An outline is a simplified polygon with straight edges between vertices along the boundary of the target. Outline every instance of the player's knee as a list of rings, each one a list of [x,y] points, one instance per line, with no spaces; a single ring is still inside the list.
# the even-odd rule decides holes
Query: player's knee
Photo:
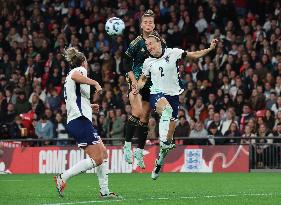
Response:
[[[148,115],[143,115],[140,119],[141,122],[144,123],[148,123],[149,119],[149,115],[147,116]]]
[[[102,164],[103,162],[103,157],[102,156],[98,156],[98,157],[91,158],[95,161],[96,165],[97,166],[98,166]]]
[[[135,103],[131,103],[132,113],[133,116],[140,118],[142,113],[140,108],[138,105],[137,107]]]
[[[106,150],[104,151],[103,152],[103,159],[108,159],[108,154]]]
[[[150,110],[143,109],[140,113],[140,121],[146,123],[148,123],[150,114]]]
[[[161,117],[162,120],[170,120],[172,117],[173,110],[171,106],[170,105],[166,105],[163,109]]]
[[[138,118],[141,118],[142,114],[140,110],[137,108],[133,109],[132,110],[132,115]]]
[[[93,155],[89,155],[90,158],[95,162],[96,166],[98,166],[102,164],[103,162],[104,157],[104,153],[102,151],[100,154],[96,155],[97,154]]]

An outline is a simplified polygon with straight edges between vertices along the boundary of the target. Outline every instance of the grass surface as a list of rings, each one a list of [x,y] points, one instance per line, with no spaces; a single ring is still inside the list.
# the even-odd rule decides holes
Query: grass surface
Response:
[[[70,179],[67,185],[64,198],[59,198],[53,180],[53,175],[0,175],[0,204],[63,204],[100,204],[135,205],[139,204],[156,205],[176,204],[199,205],[275,205],[281,204],[281,173],[261,173],[239,174],[195,174],[173,173],[161,173],[161,176],[155,181],[151,180],[149,174],[110,174],[110,189],[122,196],[122,199],[116,200],[103,200],[99,198],[98,191],[99,193],[97,178],[94,174],[83,174]]]

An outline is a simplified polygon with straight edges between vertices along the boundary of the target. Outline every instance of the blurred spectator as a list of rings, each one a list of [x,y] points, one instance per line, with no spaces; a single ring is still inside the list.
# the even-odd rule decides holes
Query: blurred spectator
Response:
[[[105,117],[104,113],[100,112],[99,117],[98,115],[97,125],[97,129],[99,134],[101,138],[105,138],[107,137],[106,135],[106,131],[104,126],[103,126],[105,123],[106,118]]]
[[[274,104],[277,102],[277,96],[276,91],[272,90],[271,89],[270,95],[268,100],[267,98],[266,105],[266,109],[271,109],[271,108],[273,105]]]
[[[5,92],[7,103],[11,103],[15,104],[16,102],[16,96],[14,95],[12,90],[10,89],[12,88],[6,88]]]
[[[259,127],[257,134],[257,137],[260,138],[256,140],[256,143],[262,143],[255,146],[256,150],[256,161],[258,168],[266,168],[267,165],[271,164],[272,159],[269,152],[270,152],[270,150],[269,145],[273,143],[273,139],[268,139],[268,137],[273,137],[273,135],[267,128],[265,124],[261,124]]]
[[[246,125],[251,118],[253,118],[253,115],[251,113],[251,109],[249,105],[248,104],[244,104],[246,105],[243,105],[243,109],[242,114],[239,120],[240,124],[240,131],[243,132],[244,132],[245,125]]]
[[[265,108],[265,96],[263,95],[264,94],[258,93],[257,89],[253,89],[252,94],[250,100],[251,108],[252,106],[253,110],[258,111],[256,110],[260,110]]]
[[[40,139],[44,139],[47,141],[45,141],[41,144],[46,145],[50,145],[51,143],[49,140],[53,138],[54,136],[53,129],[53,125],[51,121],[47,120],[47,119],[46,115],[42,115],[37,123],[35,128],[35,132],[39,140]]]
[[[29,100],[30,103],[32,103],[32,98],[34,94],[35,96],[35,94],[39,96],[40,100],[42,100],[43,103],[45,103],[46,98],[46,94],[44,90],[43,91],[40,85],[35,85],[33,93],[31,93]]]
[[[240,143],[243,144],[251,144],[255,143],[256,140],[254,139],[248,139],[246,138],[256,137],[256,136],[255,132],[254,134],[250,126],[248,125],[245,126],[245,131],[243,135],[242,134],[242,138]]]
[[[55,122],[53,127],[54,129],[54,137],[58,139],[68,139],[68,135],[66,129],[66,119],[64,119],[62,115],[60,114],[62,113],[57,113],[55,118]],[[66,141],[58,141],[56,144],[60,146],[62,145],[66,145],[69,143]]]
[[[14,139],[18,139],[22,136],[25,136],[26,138],[27,134],[27,131],[25,127],[23,126],[21,117],[20,116],[16,116],[15,120],[14,121],[10,126],[9,124],[9,135],[12,136],[10,137]]]
[[[15,110],[17,114],[25,113],[29,111],[31,108],[31,106],[26,97],[26,94],[22,91],[18,93],[18,95],[15,105]]]
[[[208,124],[207,124],[206,128],[208,129],[211,124],[215,124],[216,125],[218,130],[220,131],[222,127],[222,122],[220,114],[221,113],[215,112],[213,118],[213,120],[208,122],[210,123]]]
[[[54,123],[55,119],[54,117],[55,117],[52,110],[50,108],[46,108],[44,114],[46,117],[46,119],[53,123]]]
[[[199,33],[203,33],[208,26],[206,19],[204,17],[204,13],[202,12],[201,11],[198,15],[198,19],[195,24],[195,26],[197,29]]]
[[[179,116],[179,121],[175,129],[174,136],[175,137],[179,138],[184,137],[189,137],[190,133],[190,127],[188,121],[186,121],[186,117],[185,116],[181,116],[180,118]],[[184,145],[185,144],[188,144],[188,140],[183,140]]]
[[[273,129],[276,130],[276,128],[279,122],[280,124],[281,120],[281,111],[278,111],[276,115],[275,116],[275,124]]]
[[[16,113],[14,106],[14,104],[10,103],[9,103],[7,107],[7,112],[1,112],[0,115],[0,120],[1,124],[9,124],[13,122],[17,114]]]
[[[235,139],[235,137],[239,137],[241,136],[239,130],[237,123],[233,122],[230,125],[229,129],[225,132],[224,136],[226,137],[230,137],[232,139],[226,139],[223,144],[236,144],[240,141],[239,139]]]
[[[49,108],[54,111],[57,111],[60,107],[61,98],[60,97],[58,94],[57,90],[54,87],[51,91],[50,96],[46,98],[46,103]]]
[[[275,137],[281,137],[281,123],[279,122],[276,126],[276,131],[273,133]],[[281,139],[274,139],[274,143],[280,143],[281,141]]]
[[[281,97],[280,95],[277,99],[277,102],[272,105],[271,109],[276,115],[278,111],[281,111]]]
[[[226,113],[226,118],[222,123],[221,129],[221,133],[224,135],[229,129],[232,122],[236,123],[238,126],[238,122],[236,121],[235,120],[235,114],[233,106],[232,108],[229,108]]]
[[[4,112],[3,113],[7,112],[7,108],[8,104],[7,100],[3,92],[4,91],[0,91],[0,112]]]
[[[251,118],[247,121],[249,122],[245,125],[248,125],[250,128],[252,133],[257,133],[258,129],[257,123],[255,118]],[[240,130],[241,132],[241,129]]]
[[[267,128],[265,124],[261,124],[259,127],[257,134],[257,135],[259,139],[258,138],[257,143],[263,143],[272,144],[273,140],[274,139],[269,139],[266,137],[273,137],[273,135],[271,131]]]
[[[208,127],[214,119],[214,113],[215,115],[214,106],[213,105],[209,105],[208,108],[208,118],[205,119],[204,123],[204,127]]]
[[[239,114],[237,113],[242,113],[243,107],[245,103],[244,98],[242,94],[238,94],[234,102],[235,112],[235,113]]]
[[[38,118],[39,120],[40,115],[42,115],[43,114],[45,109],[44,106],[43,102],[42,101],[37,94],[34,94],[32,97],[31,102],[31,106]]]
[[[212,122],[209,127],[207,131],[208,131],[208,135],[210,144],[214,145],[217,144],[215,145],[220,145],[224,143],[224,139],[212,139],[215,137],[222,137],[222,135],[218,128],[218,127],[215,122]]]
[[[206,145],[207,144],[206,139],[199,139],[202,138],[206,138],[208,136],[208,132],[207,131],[204,127],[201,121],[197,121],[195,124],[194,129],[191,130],[190,134],[190,138],[193,138],[187,142],[190,144]]]
[[[205,107],[201,98],[197,98],[196,101],[195,105],[189,110],[189,115],[191,118],[195,118],[195,119],[200,121],[203,122],[204,122],[204,121],[208,116],[207,108]]]
[[[109,138],[118,138],[121,140],[115,140],[109,141],[111,145],[120,145],[122,144],[121,139],[125,138],[124,137],[124,123],[121,118],[116,116],[116,112],[113,110],[109,110],[108,115],[106,118],[104,123],[103,126],[106,133],[106,137]]]
[[[273,130],[275,124],[275,120],[274,113],[270,110],[266,110],[265,117],[263,119],[264,123],[269,130]]]

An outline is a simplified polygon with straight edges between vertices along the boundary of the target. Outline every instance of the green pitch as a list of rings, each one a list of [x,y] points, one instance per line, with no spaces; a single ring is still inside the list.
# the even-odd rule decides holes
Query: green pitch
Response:
[[[67,185],[64,198],[59,198],[55,188],[52,175],[0,175],[0,204],[17,204],[21,205],[36,204],[54,204],[59,205],[90,204],[113,205],[111,204],[124,205],[136,205],[140,204],[149,205],[163,205],[170,204],[175,205],[179,204],[194,205],[274,205],[281,204],[281,173],[262,173],[240,174],[204,174],[162,173],[157,181],[151,180],[149,174],[110,174],[110,186],[112,191],[118,192],[122,199],[114,200],[103,200],[99,198],[98,193],[99,192],[97,178],[95,174],[85,174],[72,178]]]

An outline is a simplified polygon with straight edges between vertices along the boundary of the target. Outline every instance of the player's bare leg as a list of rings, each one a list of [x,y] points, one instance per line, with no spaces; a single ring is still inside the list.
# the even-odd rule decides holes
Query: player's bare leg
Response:
[[[158,101],[156,106],[156,110],[161,116],[159,125],[160,145],[160,149],[158,158],[155,163],[155,167],[151,174],[152,179],[156,180],[159,176],[159,174],[165,158],[170,150],[175,148],[175,144],[173,144],[173,134],[176,126],[176,122],[172,120],[172,114],[173,110],[170,105],[168,101],[164,98],[163,98]]]
[[[97,170],[97,175],[99,183],[100,189],[100,197],[105,198],[117,198],[118,196],[116,193],[112,192],[110,192],[108,185],[108,166],[109,168],[108,160],[108,156],[106,148],[101,140],[100,141],[101,144],[104,148],[103,155],[103,159],[104,159],[102,164],[98,166],[96,170]]]
[[[64,193],[64,188],[65,190],[67,180],[74,176],[75,176],[86,171],[102,164],[103,163],[104,147],[102,144],[97,144],[93,145],[88,145],[88,146],[84,148],[85,152],[88,154],[89,158],[84,159],[80,161],[72,167],[61,174],[55,177],[56,187],[60,196],[63,197]]]
[[[132,115],[128,120],[128,122],[126,126],[126,130],[125,143],[123,149],[124,157],[126,162],[130,164],[132,164],[133,160],[133,156],[132,149],[131,141],[135,133],[136,129],[139,125],[139,120],[141,115],[142,109],[141,97],[140,94],[134,94],[132,90],[129,94],[129,98],[132,109]]]
[[[103,197],[112,196],[112,194],[108,189],[108,165],[104,164],[106,159],[107,159],[107,155],[106,150],[102,142],[100,140],[100,143],[93,145],[89,145],[86,147],[84,149],[86,153],[89,157],[80,161],[72,167],[64,172],[64,173],[58,175],[54,177],[56,185],[56,187],[60,197],[64,197],[64,188],[65,190],[67,180],[71,178],[72,177],[91,169],[95,167],[99,167],[98,170],[100,169],[99,173],[98,174],[99,181],[101,188],[101,196]]]
[[[143,152],[147,137],[148,131],[148,124],[150,112],[151,110],[149,102],[145,101],[142,101],[142,113],[139,124],[136,131],[136,135],[138,139],[138,144],[136,149],[134,153],[134,157],[137,162],[137,164],[140,168],[145,169],[144,156]]]
[[[165,144],[160,142],[160,149],[158,157],[156,161],[155,162],[155,167],[151,175],[152,179],[156,180],[159,176],[159,174],[163,164],[164,164],[164,160],[167,155],[169,151],[175,148],[175,144],[166,145]],[[168,137],[173,136],[174,131],[176,126],[176,122],[171,120],[170,125]],[[170,145],[171,145],[173,146],[171,147]],[[164,146],[162,145],[164,144]]]

